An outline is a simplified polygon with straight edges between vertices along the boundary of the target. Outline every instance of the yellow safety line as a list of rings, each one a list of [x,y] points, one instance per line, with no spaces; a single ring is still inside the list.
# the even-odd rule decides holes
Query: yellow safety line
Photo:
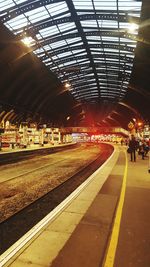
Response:
[[[117,209],[115,218],[112,232],[111,236],[110,241],[107,252],[103,266],[104,267],[113,267],[115,258],[116,251],[119,235],[120,225],[122,213],[125,196],[126,185],[127,177],[127,173],[128,165],[127,156],[125,152],[126,162],[124,174],[122,186],[120,197]]]

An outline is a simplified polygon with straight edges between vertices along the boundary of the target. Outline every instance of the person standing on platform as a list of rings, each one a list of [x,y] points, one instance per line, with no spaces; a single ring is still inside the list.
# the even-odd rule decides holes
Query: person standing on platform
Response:
[[[137,162],[136,161],[136,156],[137,142],[135,139],[136,138],[132,135],[130,142],[129,140],[129,145],[130,153],[131,161]]]

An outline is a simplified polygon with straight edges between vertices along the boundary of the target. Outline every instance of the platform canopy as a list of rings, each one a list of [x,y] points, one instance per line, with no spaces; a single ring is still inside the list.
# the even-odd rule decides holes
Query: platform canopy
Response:
[[[8,90],[7,97],[3,101],[18,107],[21,100],[25,110],[29,110],[36,115],[40,114],[50,119],[55,118],[55,120],[59,118],[62,123],[66,122],[76,124],[80,123],[95,124],[99,125],[106,124],[126,125],[134,117],[144,119],[148,119],[148,106],[149,93],[147,87],[140,81],[136,82],[136,78],[138,81],[138,72],[143,66],[138,69],[138,61],[135,60],[135,53],[139,58],[138,52],[146,46],[146,52],[149,48],[149,42],[142,34],[144,33],[143,28],[142,21],[146,21],[145,16],[141,17],[142,1],[130,0],[67,0],[63,1],[57,0],[2,0],[0,3],[0,22],[13,34],[15,42],[14,46],[22,43],[24,53],[22,57],[18,55],[17,60],[23,61],[30,56],[30,61],[36,58],[45,65],[44,74],[44,78],[42,77],[41,82],[46,84],[39,88],[40,78],[37,77],[38,83],[35,83],[36,77],[36,71],[32,69],[33,62],[29,64],[31,69],[30,81],[28,75],[23,79],[24,83],[19,85],[19,93],[20,97],[18,97],[18,87],[14,86],[14,90],[11,94],[12,100],[10,99],[9,88],[4,89]],[[140,105],[141,96],[145,100],[145,105]],[[23,96],[28,99],[24,105]],[[147,10],[143,10],[143,14],[147,14]],[[23,62],[20,70],[23,70]],[[43,90],[40,94],[39,98],[39,90]],[[147,112],[143,112],[144,106]],[[9,58],[8,65],[11,63]],[[14,77],[16,80],[20,77]]]

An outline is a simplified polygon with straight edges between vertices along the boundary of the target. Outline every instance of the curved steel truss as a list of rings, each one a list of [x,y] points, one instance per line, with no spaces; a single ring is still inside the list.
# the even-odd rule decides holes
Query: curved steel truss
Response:
[[[140,17],[141,5],[141,1],[127,0],[68,0],[64,1],[58,0],[4,0],[0,2],[0,20],[7,27],[22,41],[31,47],[32,51],[36,54],[47,67],[58,76],[62,83],[68,82],[70,86],[69,89],[76,100],[87,102],[98,103],[102,100],[117,102],[121,101],[124,97],[126,93],[132,69],[138,31],[138,25]]]

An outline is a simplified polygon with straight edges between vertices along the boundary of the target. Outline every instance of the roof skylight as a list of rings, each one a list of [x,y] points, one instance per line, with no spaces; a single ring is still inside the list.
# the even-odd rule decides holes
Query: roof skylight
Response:
[[[76,0],[62,1],[48,0],[38,1],[34,0],[30,1],[20,0],[2,0],[0,3],[0,20],[11,31],[27,46],[32,46],[33,51],[51,71],[55,72],[64,84],[65,79],[70,81],[70,90],[76,99],[83,99],[83,92],[84,94],[84,101],[95,101],[102,97],[110,99],[115,98],[117,102],[119,97],[124,96],[128,85],[132,69],[134,54],[136,46],[136,37],[138,33],[138,24],[135,24],[140,16],[141,5],[141,1],[127,0]],[[79,90],[81,94],[76,94]],[[104,93],[103,88],[107,89]],[[84,93],[85,88],[88,92]]]

